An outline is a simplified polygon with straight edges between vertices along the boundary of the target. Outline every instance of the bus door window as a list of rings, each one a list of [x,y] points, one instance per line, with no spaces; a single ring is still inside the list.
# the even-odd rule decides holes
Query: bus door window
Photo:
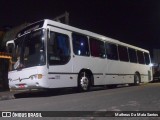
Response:
[[[49,64],[52,65],[61,65],[65,64],[69,61],[70,57],[70,50],[69,41],[69,37],[67,35],[59,33],[53,32],[50,33],[50,38],[48,46],[48,56]]]

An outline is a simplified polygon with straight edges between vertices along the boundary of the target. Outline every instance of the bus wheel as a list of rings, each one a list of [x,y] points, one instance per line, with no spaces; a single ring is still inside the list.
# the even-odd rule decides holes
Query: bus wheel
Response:
[[[135,73],[134,78],[134,85],[140,85],[140,75],[137,73]]]
[[[90,80],[89,75],[85,72],[81,72],[83,73],[80,73],[78,81],[78,89],[79,91],[83,91],[84,92],[89,90],[90,88]]]

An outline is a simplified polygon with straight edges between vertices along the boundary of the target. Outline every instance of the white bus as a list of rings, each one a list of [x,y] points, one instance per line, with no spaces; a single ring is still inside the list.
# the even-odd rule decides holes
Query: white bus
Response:
[[[8,49],[12,54],[13,59],[12,63],[12,67],[8,74],[9,84],[10,89],[32,89],[51,88],[55,88],[76,87],[83,91],[88,91],[91,86],[100,85],[108,85],[127,84],[131,84],[138,85],[142,82],[148,82],[152,80],[152,69],[150,65],[151,61],[150,58],[149,51],[145,50],[141,48],[130,45],[95,33],[84,30],[79,29],[74,27],[50,20],[47,19],[34,23],[28,26],[17,34],[17,36],[14,40],[8,41],[6,45]]]

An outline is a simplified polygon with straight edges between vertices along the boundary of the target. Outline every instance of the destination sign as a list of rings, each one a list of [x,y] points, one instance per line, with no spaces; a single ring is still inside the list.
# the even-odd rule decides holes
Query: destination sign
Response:
[[[36,29],[38,29],[42,27],[43,27],[44,21],[39,21],[41,22],[38,22],[34,24],[32,24],[26,27],[22,30],[19,32],[18,32],[16,37],[20,37],[22,35],[32,31]]]

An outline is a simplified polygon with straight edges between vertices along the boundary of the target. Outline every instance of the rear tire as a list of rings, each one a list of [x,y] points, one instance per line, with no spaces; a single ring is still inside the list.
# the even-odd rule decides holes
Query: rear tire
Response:
[[[85,72],[83,72],[79,74],[78,83],[78,91],[80,92],[84,92],[89,91],[90,87],[90,83],[91,83],[89,75]]]
[[[134,78],[134,85],[138,86],[139,84],[140,86],[140,80],[141,82],[140,77],[141,76],[137,73],[135,73]]]

